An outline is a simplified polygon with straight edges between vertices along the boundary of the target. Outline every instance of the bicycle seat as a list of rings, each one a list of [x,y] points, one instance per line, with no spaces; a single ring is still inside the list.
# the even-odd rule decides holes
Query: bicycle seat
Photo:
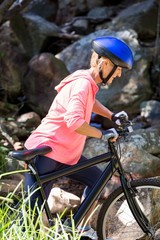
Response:
[[[40,147],[28,150],[24,150],[14,151],[9,152],[8,156],[14,159],[21,161],[28,161],[32,159],[38,155],[44,155],[52,151],[52,148],[48,146],[42,146]]]

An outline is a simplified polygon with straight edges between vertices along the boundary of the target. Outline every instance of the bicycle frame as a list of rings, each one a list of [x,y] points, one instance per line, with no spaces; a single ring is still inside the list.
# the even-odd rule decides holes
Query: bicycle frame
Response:
[[[103,162],[109,162],[107,166],[105,168],[95,185],[92,188],[90,192],[81,204],[78,209],[75,213],[73,217],[76,227],[80,223],[88,211],[99,195],[116,170],[121,170],[121,167],[119,159],[115,155],[111,149],[111,152],[105,153],[101,155],[88,159],[86,162],[67,167],[61,170],[59,170],[53,173],[47,174],[40,176],[37,173],[36,168],[32,160],[28,164],[28,166],[31,171],[34,175],[36,179],[36,183],[33,188],[37,188],[40,187],[40,193],[41,197],[44,202],[44,206],[49,222],[50,226],[54,222],[51,220],[52,218],[46,199],[43,189],[42,184],[47,182],[51,180],[54,180],[58,178],[63,176],[67,176],[71,174],[81,170]],[[113,144],[111,142],[112,148],[115,148]]]
[[[129,180],[126,176],[125,172],[121,164],[120,159],[117,153],[114,143],[108,141],[109,145],[110,152],[105,153],[95,157],[89,159],[85,162],[64,168],[53,173],[47,174],[40,176],[38,175],[37,170],[34,163],[32,159],[28,161],[28,167],[35,177],[36,181],[32,189],[39,188],[41,198],[44,203],[44,207],[50,226],[54,225],[53,224],[52,217],[45,195],[42,184],[43,184],[49,181],[54,180],[60,177],[64,176],[68,176],[81,170],[103,162],[108,162],[108,165],[106,166],[98,180],[92,188],[89,193],[74,214],[73,219],[76,227],[78,226],[92,205],[97,199],[103,189],[116,171],[119,173],[119,178],[127,201],[131,211],[136,220],[140,227],[148,236],[152,236],[152,230],[149,223],[147,219],[141,210],[135,198],[136,195],[134,189],[130,185]],[[67,222],[67,226],[71,226],[71,222]]]

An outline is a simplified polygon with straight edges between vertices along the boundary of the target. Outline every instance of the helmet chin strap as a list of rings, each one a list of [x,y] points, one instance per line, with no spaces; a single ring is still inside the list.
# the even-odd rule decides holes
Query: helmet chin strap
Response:
[[[116,65],[115,64],[113,68],[106,78],[103,77],[102,68],[99,72],[99,74],[103,84],[105,85],[115,72],[118,66]]]

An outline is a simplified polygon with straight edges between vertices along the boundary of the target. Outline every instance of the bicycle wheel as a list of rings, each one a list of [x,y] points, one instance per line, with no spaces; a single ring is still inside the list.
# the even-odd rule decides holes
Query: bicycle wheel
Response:
[[[160,180],[156,179],[143,179],[139,180],[131,181],[131,185],[136,191],[136,199],[141,209],[149,221],[153,229],[154,236],[150,237],[145,234],[141,229],[134,218],[129,208],[123,192],[122,187],[117,188],[108,198],[103,204],[101,208],[98,216],[97,233],[100,240],[105,240],[106,238],[110,238],[114,240],[146,240],[153,239],[157,240],[160,239]]]

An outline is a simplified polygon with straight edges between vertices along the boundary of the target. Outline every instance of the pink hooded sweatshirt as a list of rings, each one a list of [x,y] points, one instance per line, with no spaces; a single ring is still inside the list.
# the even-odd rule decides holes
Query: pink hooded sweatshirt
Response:
[[[95,96],[98,90],[98,87],[93,79],[90,74],[88,70],[78,70],[64,79],[59,85],[55,87],[58,93],[53,102],[46,117],[43,118],[41,123],[38,127],[30,136],[25,143],[25,148],[30,149],[35,148],[39,146],[46,145],[51,147],[52,151],[45,155],[48,157],[65,164],[72,165],[77,163],[81,156],[84,146],[86,140],[86,136],[76,133],[76,129],[80,127],[86,121],[88,124],[90,121],[92,110],[95,100]]]

